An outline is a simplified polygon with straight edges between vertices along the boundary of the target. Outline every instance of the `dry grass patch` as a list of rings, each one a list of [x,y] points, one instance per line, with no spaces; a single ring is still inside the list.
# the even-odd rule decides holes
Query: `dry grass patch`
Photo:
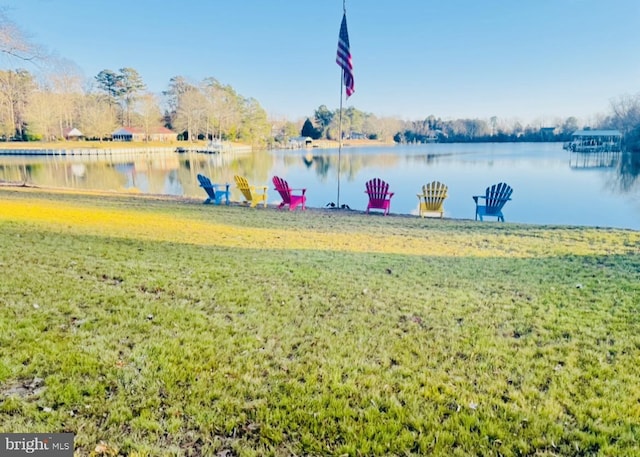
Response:
[[[5,193],[0,218],[37,224],[56,230],[68,229],[80,233],[99,233],[110,236],[226,247],[303,250],[307,249],[349,252],[369,252],[440,256],[529,257],[569,255],[625,254],[631,252],[640,244],[640,232],[581,228],[542,228],[505,224],[479,224],[455,221],[426,221],[404,216],[388,217],[327,210],[315,210],[305,213],[243,208],[239,206],[219,207],[204,206],[191,201],[166,200],[150,197],[128,198],[105,196],[96,208],[95,198],[71,196],[51,200],[37,192]]]

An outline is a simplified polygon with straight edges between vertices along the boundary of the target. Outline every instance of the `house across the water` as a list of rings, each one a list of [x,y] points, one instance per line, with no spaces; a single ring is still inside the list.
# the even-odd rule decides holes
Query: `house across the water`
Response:
[[[137,127],[123,127],[112,133],[112,139],[115,141],[151,141],[168,142],[177,141],[177,134],[164,127],[153,127],[148,130]]]
[[[572,135],[572,141],[565,143],[563,147],[573,152],[617,152],[621,151],[622,145],[622,134],[617,130],[592,130],[587,129],[575,131]]]
[[[81,139],[85,136],[84,135],[81,131],[76,128],[65,128],[63,131],[63,135],[66,140],[76,140],[76,141]]]

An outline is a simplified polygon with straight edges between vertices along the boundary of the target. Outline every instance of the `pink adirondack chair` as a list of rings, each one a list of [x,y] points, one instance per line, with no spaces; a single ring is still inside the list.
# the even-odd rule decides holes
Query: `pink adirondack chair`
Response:
[[[368,214],[370,209],[380,209],[384,210],[384,215],[388,214],[390,207],[390,202],[391,198],[394,194],[394,192],[388,192],[389,184],[379,178],[370,179],[366,184],[366,189],[365,193],[368,193],[369,201],[367,208],[367,212]]]
[[[281,195],[282,201],[278,207],[278,208],[282,208],[287,205],[289,205],[289,210],[293,211],[297,206],[301,205],[302,210],[306,210],[306,188],[296,189],[290,188],[287,181],[275,175],[272,180],[276,190]],[[294,195],[293,191],[301,191],[301,194]]]

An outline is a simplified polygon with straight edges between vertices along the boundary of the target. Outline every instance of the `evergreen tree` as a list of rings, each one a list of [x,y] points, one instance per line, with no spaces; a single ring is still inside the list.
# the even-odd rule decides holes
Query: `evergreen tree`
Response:
[[[313,125],[309,118],[307,118],[304,123],[301,132],[301,136],[306,137],[310,137],[315,140],[320,138],[320,134],[316,128]]]
[[[120,88],[121,100],[124,117],[123,123],[131,127],[131,108],[139,95],[146,87],[138,72],[132,68],[123,68],[118,71],[120,72],[118,80]]]

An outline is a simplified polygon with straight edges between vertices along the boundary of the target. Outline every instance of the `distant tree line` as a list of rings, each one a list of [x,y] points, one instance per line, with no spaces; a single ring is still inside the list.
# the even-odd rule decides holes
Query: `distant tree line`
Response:
[[[363,138],[383,140],[406,144],[436,142],[463,142],[566,141],[570,139],[572,133],[580,128],[577,118],[572,117],[550,126],[522,126],[518,121],[511,124],[499,121],[497,117],[492,117],[489,121],[481,119],[467,119],[443,120],[432,115],[420,121],[404,121],[394,118],[379,118],[372,114],[363,112],[351,107],[343,110],[341,120],[339,110],[331,111],[323,104],[317,109],[312,117],[305,120],[299,135],[316,139],[324,139],[337,140],[342,130],[343,139]]]
[[[266,113],[255,99],[242,97],[230,86],[222,85],[212,77],[194,85],[179,75],[171,79],[167,90],[163,92],[165,111],[161,109],[162,103],[158,96],[146,91],[146,86],[137,71],[132,68],[123,68],[116,71],[105,69],[95,76],[93,84],[87,89],[83,88],[81,76],[67,68],[38,79],[27,70],[0,70],[0,138],[7,140],[53,140],[63,138],[64,129],[77,128],[89,139],[105,139],[120,126],[137,127],[148,133],[160,126],[165,126],[179,133],[183,139],[207,139],[218,138],[255,144],[265,144],[271,132]]]
[[[245,142],[250,144],[263,145],[268,143],[271,132],[271,127],[266,113],[257,100],[240,96],[231,86],[222,84],[214,78],[210,77],[197,84],[190,83],[184,77],[178,76],[170,80],[168,89],[163,93],[168,107],[164,117],[165,124],[177,131],[184,132],[185,139],[194,138],[213,138]]]
[[[341,130],[343,139],[363,138],[390,141],[406,144],[437,142],[447,143],[472,142],[559,142],[570,141],[573,133],[581,128],[604,129],[619,129],[623,134],[629,149],[640,149],[640,94],[633,96],[623,96],[611,101],[611,113],[607,116],[601,117],[591,126],[580,125],[577,117],[559,118],[545,124],[529,125],[524,126],[518,121],[506,121],[494,116],[488,120],[480,119],[464,119],[444,120],[431,115],[423,120],[413,121],[404,121],[394,118],[379,118],[372,114],[360,111],[352,107],[343,109],[341,117],[339,110],[330,110],[323,104],[316,110],[313,116],[305,119],[299,135],[316,139],[338,140]]]
[[[402,123],[398,118],[380,118],[373,114],[364,112],[352,107],[347,108],[342,110],[342,117],[339,109],[332,111],[322,104],[315,112],[312,119],[308,118],[303,123],[300,135],[314,139],[338,140],[341,132],[343,139],[356,138],[390,141]]]
[[[38,65],[33,68],[44,69],[37,77],[25,68],[0,70],[0,140],[51,140],[63,138],[66,129],[77,128],[89,139],[107,139],[119,127],[139,127],[147,133],[160,126],[170,128],[188,140],[217,138],[255,144],[266,144],[271,134],[271,128],[265,111],[255,99],[242,97],[230,86],[221,84],[213,78],[206,78],[203,82],[193,83],[178,75],[169,81],[167,90],[158,95],[148,92],[142,78],[134,68],[126,67],[116,70],[106,69],[99,72],[88,85],[75,65],[45,55],[0,9],[0,55],[6,62],[15,62],[21,67],[36,61]]]
[[[399,143],[414,143],[439,142],[443,143],[478,142],[539,142],[566,141],[570,140],[572,133],[579,129],[578,122],[575,117],[571,117],[555,125],[535,126],[530,125],[524,126],[518,121],[511,123],[499,122],[498,117],[492,117],[489,121],[482,119],[466,119],[444,120],[429,115],[424,121],[413,121],[405,123],[404,129],[394,135],[394,140]]]

